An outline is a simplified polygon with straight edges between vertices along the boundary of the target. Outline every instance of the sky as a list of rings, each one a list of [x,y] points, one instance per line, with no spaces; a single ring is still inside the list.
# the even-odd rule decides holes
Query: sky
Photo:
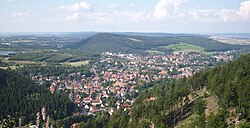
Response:
[[[111,32],[152,32],[175,33],[250,33],[250,0],[0,0],[0,32],[69,32],[88,31]]]

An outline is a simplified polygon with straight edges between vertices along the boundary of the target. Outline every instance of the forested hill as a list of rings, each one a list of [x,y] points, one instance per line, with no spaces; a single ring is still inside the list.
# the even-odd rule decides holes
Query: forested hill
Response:
[[[112,34],[115,34],[123,35],[136,36],[141,36],[156,37],[179,37],[190,36],[205,37],[209,37],[208,35],[192,34],[181,33],[177,34],[171,33],[147,33],[141,32],[143,33],[137,32],[118,32],[116,33],[116,32]]]
[[[105,127],[147,127],[172,127],[176,126],[186,128],[192,128],[196,127],[203,128],[243,127],[245,128],[250,127],[250,92],[249,94],[250,86],[250,54],[241,56],[237,61],[230,62],[222,66],[218,66],[210,71],[204,71],[194,75],[192,78],[187,78],[176,80],[171,80],[167,79],[158,81],[152,88],[141,93],[137,98],[130,112],[119,110],[111,116],[109,122]],[[211,103],[219,105],[219,110],[215,111],[214,107],[208,108],[211,101],[207,101],[213,97],[216,99]],[[185,119],[189,121],[184,121],[184,125],[177,125],[182,124]],[[213,112],[207,112],[210,110],[214,110]],[[209,110],[205,112],[206,109]]]
[[[41,111],[43,106],[46,110],[46,119],[49,114],[50,120],[51,122],[55,119],[61,119],[73,114],[74,108],[74,104],[68,99],[67,95],[60,93],[55,94],[51,94],[45,87],[37,85],[38,84],[33,83],[31,79],[28,79],[20,75],[13,71],[4,70],[0,70],[0,123],[3,119],[12,118],[17,123],[20,117],[22,120],[22,124],[28,124],[30,123],[35,124],[36,114]],[[2,122],[0,125],[1,126]]]
[[[243,48],[243,46],[237,45],[234,45],[226,44],[207,38],[200,36],[187,35],[169,36],[164,37],[164,36],[155,37],[151,36],[146,36],[126,35],[122,34],[104,33],[99,33],[79,42],[66,46],[68,48],[74,48],[81,49],[88,52],[99,52],[99,53],[108,51],[115,52],[137,53],[142,53],[146,51],[144,50],[150,50],[159,48],[161,46],[166,46],[170,44],[186,43],[203,47],[206,51],[220,51],[233,50],[237,50]],[[250,47],[248,46],[244,46],[245,47]]]

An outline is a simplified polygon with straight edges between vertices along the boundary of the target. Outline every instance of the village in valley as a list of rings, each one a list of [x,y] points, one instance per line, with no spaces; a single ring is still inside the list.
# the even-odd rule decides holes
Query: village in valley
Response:
[[[250,0],[209,1],[205,0],[124,0],[56,0],[0,0],[1,13],[0,28],[0,128],[250,128]]]
[[[217,52],[210,55],[197,53],[183,53],[159,55],[143,55],[127,54],[106,52],[101,54],[101,57],[94,62],[90,69],[92,76],[87,76],[79,72],[70,73],[63,79],[57,76],[52,76],[34,75],[30,78],[39,83],[43,83],[46,81],[51,83],[49,89],[51,93],[56,93],[59,91],[64,91],[68,93],[69,99],[75,103],[79,108],[79,110],[73,114],[78,115],[83,114],[90,115],[94,115],[99,112],[105,111],[111,115],[117,109],[121,109],[125,111],[130,111],[135,100],[136,96],[140,93],[140,88],[146,83],[166,78],[177,79],[191,76],[195,73],[205,69],[206,68],[211,68],[219,64],[227,62],[236,58],[236,51],[229,51],[225,52]],[[151,101],[157,100],[157,97],[152,97],[146,100]]]

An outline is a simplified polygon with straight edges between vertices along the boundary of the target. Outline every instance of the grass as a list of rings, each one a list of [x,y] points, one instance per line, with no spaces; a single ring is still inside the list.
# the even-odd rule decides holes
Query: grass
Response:
[[[50,53],[34,52],[30,53],[20,53],[13,55],[15,56],[10,57],[9,61],[10,60],[17,61],[25,61],[42,62],[64,62],[68,61],[68,60],[73,58],[73,56],[69,54],[63,54],[50,52]]]
[[[211,113],[215,113],[214,114],[218,113],[219,109],[218,100],[215,96],[210,96],[205,99],[207,106],[205,110],[205,114],[207,118]]]
[[[17,69],[16,68],[16,66],[11,66],[7,67],[0,67],[0,69],[4,69],[5,70],[9,68],[13,70]]]
[[[32,64],[38,64],[45,65],[45,62],[41,62],[29,61],[23,61],[13,60],[9,60],[9,58],[5,57],[7,58],[4,58],[0,59],[2,62],[7,63],[12,63],[21,65]]]
[[[205,52],[203,47],[198,46],[184,43],[179,43],[181,44],[173,44],[166,46],[162,46],[159,48],[169,49],[173,49],[174,51],[174,53],[184,52],[185,53],[193,52],[197,52],[205,54],[210,54],[210,52]]]
[[[198,115],[197,114],[193,114],[191,115],[185,119],[175,126],[175,128],[185,128],[191,125],[191,124],[195,119],[195,117],[196,119]]]
[[[86,61],[72,62],[65,62],[61,64],[64,64],[74,66],[86,65],[90,62],[87,60]]]
[[[46,62],[65,62],[72,58],[72,56],[68,54],[54,54],[54,55],[44,60]]]
[[[160,51],[154,50],[147,50],[146,52],[150,54],[163,54],[165,53]]]

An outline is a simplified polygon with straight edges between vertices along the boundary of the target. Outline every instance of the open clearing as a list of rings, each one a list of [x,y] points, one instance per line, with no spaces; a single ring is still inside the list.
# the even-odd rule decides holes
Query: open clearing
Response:
[[[219,110],[218,99],[214,96],[210,96],[205,99],[207,107],[206,106],[205,113],[206,117],[207,117],[212,113],[217,114],[217,113]]]
[[[0,69],[4,69],[5,70],[9,68],[13,70],[17,69],[16,68],[16,66],[11,66],[7,67],[0,67]]]
[[[235,45],[250,45],[250,37],[248,36],[239,37],[235,36],[211,36],[210,38],[223,43]]]
[[[12,63],[21,65],[32,64],[38,64],[45,65],[46,63],[45,62],[41,62],[29,61],[23,61],[13,60],[9,60],[9,58],[2,58],[2,62],[7,63]]]
[[[188,117],[175,126],[175,128],[185,128],[189,126],[190,126],[190,125],[195,119],[196,118],[199,116],[195,114],[192,114],[192,115]]]
[[[165,53],[160,51],[154,50],[147,50],[146,52],[150,54],[163,54]]]
[[[72,62],[65,62],[61,64],[64,64],[73,66],[77,66],[86,65],[90,62],[87,60],[86,61]]]
[[[205,52],[203,47],[198,46],[185,43],[182,43],[178,44],[173,44],[166,46],[162,46],[159,48],[169,49],[173,49],[174,51],[174,53],[184,52],[185,53],[193,52],[197,52],[205,54],[209,54],[209,52]]]
[[[11,63],[16,65],[17,64],[21,66],[23,65],[36,64],[41,65],[45,65],[48,63],[46,62],[29,61],[24,61],[12,60],[8,60],[10,59],[6,57],[2,57],[2,59],[0,56],[0,60],[5,63]],[[89,62],[89,60],[85,60],[87,61],[72,62],[62,62],[61,64],[71,65],[72,66],[76,66],[87,65]],[[10,66],[11,69],[15,69],[17,67],[15,66]],[[9,67],[0,67],[2,69],[6,69]]]

